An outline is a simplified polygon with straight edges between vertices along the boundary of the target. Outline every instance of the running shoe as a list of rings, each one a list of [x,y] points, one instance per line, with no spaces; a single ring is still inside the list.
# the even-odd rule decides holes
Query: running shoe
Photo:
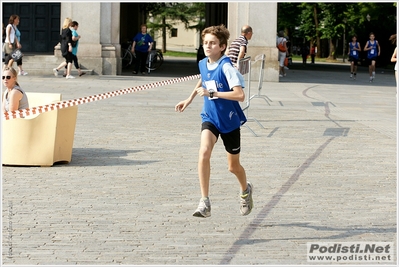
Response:
[[[211,206],[209,198],[203,199],[205,198],[201,198],[197,209],[196,210],[193,214],[193,216],[198,217],[204,217],[202,218],[210,217],[211,215]]]
[[[66,78],[67,79],[74,79],[75,77],[71,75],[67,75]]]
[[[55,67],[53,70],[53,72],[56,78],[57,76],[58,78],[58,71]]]
[[[249,181],[248,184],[247,189],[248,193],[240,195],[240,211],[243,216],[247,215],[251,213],[253,206],[253,201],[252,196],[253,190],[253,186]]]

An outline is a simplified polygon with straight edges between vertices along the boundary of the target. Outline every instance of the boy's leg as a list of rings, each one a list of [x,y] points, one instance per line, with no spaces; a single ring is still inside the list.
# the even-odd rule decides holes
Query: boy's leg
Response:
[[[240,128],[239,128],[227,134],[222,134],[221,137],[224,143],[227,153],[228,167],[230,172],[234,174],[237,178],[239,182],[240,186],[240,211],[242,215],[248,215],[251,211],[253,207],[252,192],[252,184],[247,181],[246,173],[245,170],[240,163],[240,149],[241,145],[240,136]]]
[[[375,68],[376,62],[374,59],[372,62],[372,72],[373,80],[375,77]]]
[[[205,128],[201,133],[201,143],[199,152],[198,171],[200,184],[201,194],[202,196],[200,200],[199,204],[197,208],[193,214],[193,216],[198,217],[211,217],[211,204],[209,198],[209,191],[210,169],[210,161],[211,153],[215,144],[217,140],[216,136],[210,130]]]
[[[210,160],[212,151],[217,140],[216,136],[208,129],[204,129],[201,133],[201,143],[199,153],[198,167],[198,171],[201,193],[202,197],[204,198],[209,196],[209,192],[210,170]]]
[[[239,158],[239,154],[232,154],[228,153],[227,159],[228,157],[229,171],[232,172],[236,176],[240,184],[240,211],[243,216],[247,215],[251,213],[253,206],[253,201],[252,197],[253,189],[252,184],[247,181],[246,174],[244,169],[240,163]]]
[[[239,182],[241,190],[241,192],[244,192],[247,188],[247,182],[245,170],[240,163],[240,158],[239,160],[240,154],[233,154],[227,153],[227,155],[229,171],[234,174],[237,178]]]

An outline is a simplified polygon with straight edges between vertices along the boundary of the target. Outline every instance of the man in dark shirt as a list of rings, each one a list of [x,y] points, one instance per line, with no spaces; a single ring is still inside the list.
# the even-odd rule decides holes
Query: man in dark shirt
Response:
[[[248,41],[252,38],[253,33],[252,29],[253,28],[248,25],[244,25],[241,29],[241,34],[238,38],[234,40],[226,50],[225,55],[229,56],[234,66],[237,66],[237,62],[241,59],[245,57],[247,50]]]

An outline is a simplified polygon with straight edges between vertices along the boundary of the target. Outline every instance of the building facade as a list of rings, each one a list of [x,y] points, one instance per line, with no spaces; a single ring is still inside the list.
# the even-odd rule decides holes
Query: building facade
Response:
[[[34,3],[16,2],[12,3],[3,3],[3,23],[7,26],[9,15],[14,14],[21,16],[20,29],[25,52],[42,53],[52,53],[57,57],[61,57],[58,45],[60,28],[64,19],[68,17],[79,22],[78,32],[82,37],[79,44],[79,60],[84,63],[86,68],[91,69],[97,74],[108,75],[118,75],[122,73],[120,56],[121,44],[129,40],[138,32],[140,24],[146,21],[145,13],[142,9],[142,3],[108,2],[72,2],[50,3]],[[275,46],[275,39],[277,28],[277,2],[233,2],[229,3],[206,3],[206,26],[224,23],[229,28],[232,39],[239,36],[241,25],[250,24],[254,30],[253,36],[249,43],[248,54],[252,59],[258,54],[266,54],[264,81],[278,81],[278,73],[277,50]],[[198,42],[198,33],[192,31],[192,42]]]

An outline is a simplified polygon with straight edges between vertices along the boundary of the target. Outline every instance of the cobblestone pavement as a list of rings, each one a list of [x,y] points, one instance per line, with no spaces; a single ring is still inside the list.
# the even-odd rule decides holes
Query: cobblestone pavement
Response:
[[[349,67],[320,66],[293,66],[279,83],[265,82],[261,93],[269,99],[253,98],[247,115],[251,119],[242,130],[242,163],[254,188],[254,209],[249,216],[241,216],[239,212],[238,182],[227,169],[225,152],[221,141],[216,144],[211,162],[211,185],[212,217],[204,219],[192,217],[200,196],[197,167],[202,100],[198,96],[184,113],[175,113],[174,105],[188,96],[197,82],[193,80],[79,105],[72,160],[69,164],[57,164],[51,167],[24,167],[2,166],[2,265],[282,265],[307,265],[307,242],[393,242],[397,245],[396,106],[396,88],[393,71],[377,72],[376,82],[369,84],[366,69],[360,68],[357,81],[349,79]],[[195,63],[185,62],[180,72],[171,72],[179,68],[167,64],[167,58],[164,67],[148,75],[131,76],[129,71],[122,76],[85,76],[70,80],[53,76],[50,69],[48,75],[19,77],[19,82],[26,91],[41,92],[61,92],[65,100],[111,91],[197,73]],[[254,81],[250,88],[256,88]]]

